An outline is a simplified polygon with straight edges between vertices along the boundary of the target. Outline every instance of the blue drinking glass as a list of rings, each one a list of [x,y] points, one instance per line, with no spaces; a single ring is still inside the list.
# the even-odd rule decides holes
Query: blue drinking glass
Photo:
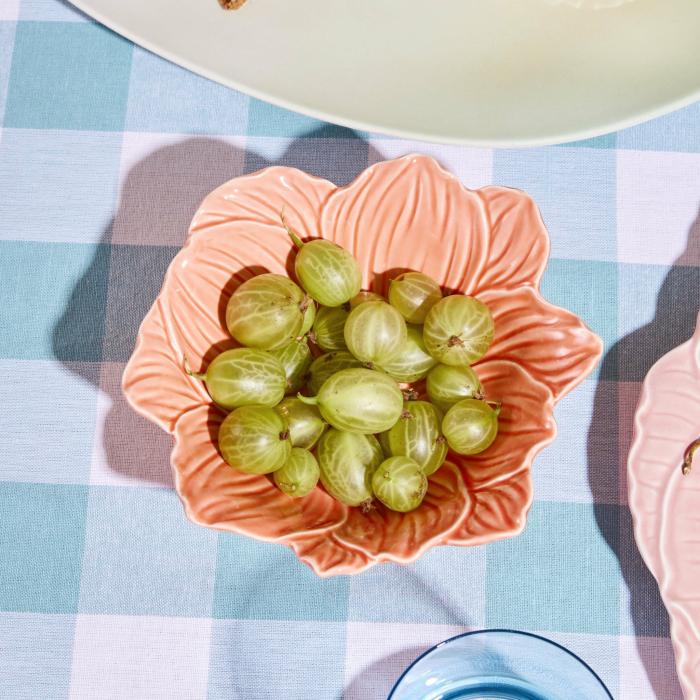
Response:
[[[456,636],[439,644],[419,657],[404,672],[389,695],[390,700],[614,700],[601,680],[585,662],[560,645],[534,634],[505,630],[486,630]]]

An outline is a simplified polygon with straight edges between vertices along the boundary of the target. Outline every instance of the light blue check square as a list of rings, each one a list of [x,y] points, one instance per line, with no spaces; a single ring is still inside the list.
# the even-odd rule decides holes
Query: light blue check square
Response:
[[[60,244],[0,241],[0,275],[4,297],[0,309],[0,327],[7,332],[0,333],[0,357],[20,359],[49,359],[53,357],[64,362],[100,361],[102,353],[109,247],[77,244]]]
[[[565,308],[582,319],[603,341],[606,352],[613,346],[618,337],[618,264],[593,260],[550,259],[543,277],[541,288],[543,294],[547,300],[556,305]],[[594,372],[601,371],[599,366]]]
[[[534,492],[539,500],[559,501],[563,500],[582,503],[600,502],[619,503],[619,480],[618,476],[619,448],[617,385],[612,382],[597,382],[589,378],[556,405],[554,416],[557,426],[557,435],[553,443],[543,450],[536,459],[532,469]],[[592,434],[591,422],[596,415],[595,429],[599,434]],[[605,424],[605,430],[600,430],[601,424]]]
[[[0,384],[0,405],[13,408],[0,411],[0,434],[12,438],[0,441],[0,480],[5,481],[86,484],[89,478],[95,420],[99,366],[95,363],[74,364],[68,367],[54,361],[0,360],[0,373],[4,380]],[[42,444],[51,445],[51,449],[37,450],[38,435]]]
[[[0,695],[8,700],[36,700],[40,698],[68,698],[69,692],[75,619],[72,615],[47,615],[24,613],[0,613]]]
[[[582,504],[536,501],[531,510],[525,531],[518,537],[489,545],[487,557],[487,600],[486,627],[606,634],[617,634],[619,629],[620,585],[619,563],[600,531],[597,517],[606,531],[616,531],[619,521],[620,506],[597,506]]]
[[[80,613],[206,617],[210,614],[216,562],[216,532],[194,525],[186,519],[182,506],[174,491],[149,488],[115,487],[93,487],[90,494],[86,530],[86,553],[83,566],[80,599]]]
[[[20,20],[27,21],[63,21],[70,22],[91,21],[90,19],[66,0],[21,0],[19,16]]]
[[[395,623],[437,624],[482,627],[485,619],[485,586],[486,550],[482,548],[446,547],[441,546],[430,550],[416,562],[406,566],[388,564],[374,567],[351,578],[349,619],[353,621]]]
[[[87,243],[98,243],[107,235],[117,199],[121,136],[117,133],[5,129],[0,144],[0,190],[4,194],[0,198],[0,239]]]
[[[619,336],[623,337],[639,329],[652,322],[656,313],[657,303],[662,286],[666,283],[672,268],[668,266],[626,263],[620,263],[618,272],[619,282]],[[686,282],[689,277],[682,268],[677,268],[672,272],[677,277],[682,276]],[[675,292],[678,293],[681,280],[675,286]],[[665,313],[672,310],[666,308]]]
[[[315,622],[214,620],[211,635],[208,700],[217,700],[278,698],[288,700],[338,700],[342,697],[345,655],[346,623],[328,622]],[[286,594],[282,588],[279,595]]]
[[[493,177],[496,184],[522,189],[532,196],[540,209],[551,238],[552,255],[557,258],[614,261],[617,255],[616,232],[616,159],[614,149],[551,147],[525,150],[496,150],[494,154]]]
[[[10,69],[14,44],[16,22],[0,21],[0,125],[2,125],[10,73]]]
[[[248,134],[252,136],[265,136],[295,138],[311,137],[320,138],[368,138],[367,134],[363,132],[357,132],[338,125],[332,124],[307,116],[295,111],[288,110],[255,98],[249,98]]]
[[[245,95],[199,76],[139,48],[134,48],[126,121],[126,131],[240,135],[246,135],[249,98]]]
[[[299,561],[290,549],[282,545],[258,542],[252,539],[227,533],[219,537],[218,557],[214,600],[212,616],[216,618],[275,620],[320,620],[337,621],[347,619],[349,577],[341,576],[324,579],[317,576],[305,565]]]
[[[617,141],[618,147],[622,149],[668,151],[673,151],[693,153],[700,153],[700,101],[689,106],[658,118],[618,132]]]
[[[557,423],[558,434],[554,443],[543,451],[533,467],[533,480],[537,499],[602,504],[618,504],[624,498],[621,489],[621,473],[624,469],[623,452],[626,437],[621,428],[622,386],[615,380],[602,380],[596,381],[588,379],[557,405],[554,416]],[[601,374],[606,375],[616,372],[607,365],[616,366],[616,354],[611,350],[604,360]],[[617,537],[617,523],[612,523],[613,530],[604,529],[604,534],[610,543]]]
[[[0,597],[0,610],[18,612],[71,613],[77,610],[87,499],[87,487],[77,486],[0,482]]]
[[[603,149],[614,149],[616,146],[617,137],[615,132],[614,132],[597,136],[564,144],[560,144],[564,147],[600,148]]]
[[[128,92],[132,45],[124,39],[99,25],[83,22],[50,22],[20,22],[17,26],[4,123],[6,127],[43,129],[106,130],[118,131],[123,128]]]

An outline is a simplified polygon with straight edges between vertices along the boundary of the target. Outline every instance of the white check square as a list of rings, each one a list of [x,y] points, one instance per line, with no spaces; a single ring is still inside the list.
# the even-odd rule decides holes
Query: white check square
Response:
[[[689,232],[693,225],[697,225],[700,205],[700,154],[648,151],[619,151],[617,155],[617,224],[618,260],[622,262],[661,265],[681,264],[700,266],[700,250],[686,250]]]
[[[79,615],[76,624],[70,692],[70,700],[123,700],[127,698],[141,698],[151,700],[204,700],[207,692],[211,620],[206,619],[87,615]]]

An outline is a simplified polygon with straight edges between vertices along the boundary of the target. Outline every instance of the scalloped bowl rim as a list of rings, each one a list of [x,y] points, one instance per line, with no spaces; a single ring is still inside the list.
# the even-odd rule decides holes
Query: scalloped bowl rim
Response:
[[[243,527],[228,522],[221,526],[207,522],[195,513],[190,503],[183,495],[181,487],[181,475],[175,465],[173,457],[181,444],[177,426],[189,411],[180,414],[171,428],[163,424],[145,404],[139,402],[126,385],[125,379],[132,365],[136,363],[138,352],[144,340],[143,330],[148,319],[148,315],[140,325],[134,350],[125,367],[122,383],[123,392],[129,405],[137,412],[157,424],[176,438],[170,458],[176,490],[187,518],[193,523],[222,532],[233,532],[266,542],[286,544],[291,547],[296,537],[316,533],[331,532],[337,525],[326,525],[278,535],[253,534]],[[523,505],[523,516],[517,527],[475,536],[469,544],[478,545],[516,536],[524,529],[534,496],[531,484],[531,474],[532,464],[537,454],[556,438],[557,427],[553,412],[555,404],[586,378],[600,358],[603,348],[599,337],[579,318],[575,317],[596,343],[596,349],[589,352],[587,367],[581,370],[577,376],[556,395],[545,385],[536,380],[539,385],[547,390],[548,418],[551,432],[521,455],[521,462],[525,464],[530,487],[526,501]],[[372,555],[343,540],[343,546],[361,552],[367,559],[364,565],[355,567],[351,573],[359,572],[381,562],[393,562],[403,564],[413,562],[434,546],[445,543],[461,524],[460,518],[450,528],[438,532],[424,540],[403,556],[388,551]],[[375,162],[358,174],[356,178],[346,185],[340,186],[332,184],[335,192],[348,189],[381,168],[390,163],[419,160],[430,163],[441,175],[457,183],[462,191],[469,193],[480,192],[483,188],[473,190],[465,186],[457,176],[438,163],[434,158],[413,152],[399,158]],[[214,189],[203,201],[239,180],[263,179],[270,171],[286,170],[303,173],[305,177],[320,183],[329,183],[325,179],[283,166],[271,166],[249,174],[235,177]],[[539,293],[540,281],[550,255],[551,242],[546,234],[543,256],[544,263],[538,275],[532,280],[531,285],[541,302],[554,309],[559,309],[543,299]],[[163,280],[163,286],[153,304],[157,304],[176,260],[197,236],[197,232],[190,230],[183,245],[169,265]],[[335,570],[324,571],[312,566],[316,574],[323,577],[337,575]],[[504,191],[510,190],[515,194],[523,194],[518,188],[498,187]]]

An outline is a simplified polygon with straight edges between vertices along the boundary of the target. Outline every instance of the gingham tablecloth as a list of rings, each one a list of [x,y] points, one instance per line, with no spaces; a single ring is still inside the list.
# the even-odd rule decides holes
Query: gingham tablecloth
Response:
[[[667,621],[656,588],[634,545],[626,499],[625,465],[640,382],[655,359],[690,336],[700,301],[700,104],[617,134],[565,146],[524,150],[496,150],[441,146],[356,133],[281,110],[190,74],[121,39],[57,0],[0,0],[0,601],[0,697],[4,699],[300,699],[382,699],[404,666],[428,646],[465,630],[487,627],[519,628],[543,634],[571,648],[597,670],[618,700],[679,699]],[[197,527],[187,522],[171,484],[168,437],[129,410],[119,390],[120,375],[133,346],[137,327],[159,289],[166,266],[182,242],[191,216],[204,194],[227,179],[272,164],[291,165],[344,184],[374,161],[416,150],[433,155],[472,188],[495,182],[525,189],[538,200],[552,238],[552,257],[543,283],[546,298],[579,314],[605,339],[603,366],[557,407],[559,437],[534,463],[535,501],[523,536],[486,547],[434,549],[411,567],[379,566],[358,576],[319,580],[285,548]]]

